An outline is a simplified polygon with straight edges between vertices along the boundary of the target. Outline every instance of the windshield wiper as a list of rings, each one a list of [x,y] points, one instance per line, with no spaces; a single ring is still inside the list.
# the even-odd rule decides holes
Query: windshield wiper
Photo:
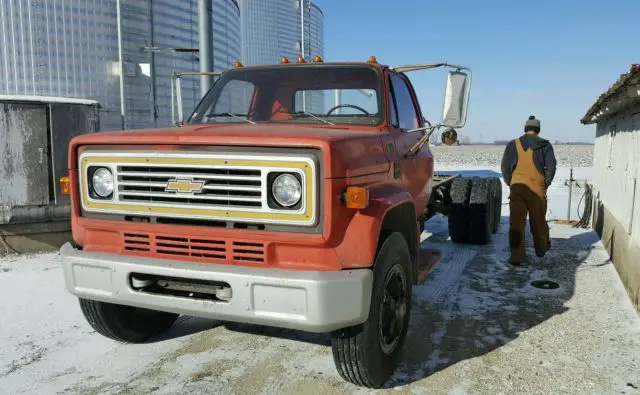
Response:
[[[227,112],[223,113],[208,114],[208,117],[214,117],[223,116],[236,118],[247,122],[252,124],[256,124],[256,122],[254,122],[246,118],[248,116],[245,114],[240,115]]]
[[[297,115],[304,114],[327,124],[331,125],[335,125],[335,124],[329,121],[323,119],[311,113],[304,111],[298,111],[294,114]]]

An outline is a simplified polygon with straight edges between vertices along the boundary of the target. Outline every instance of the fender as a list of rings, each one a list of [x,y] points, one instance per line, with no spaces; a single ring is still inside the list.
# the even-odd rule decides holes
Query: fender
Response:
[[[341,261],[343,268],[365,268],[373,265],[377,251],[382,224],[387,213],[394,208],[406,203],[413,205],[412,196],[405,190],[394,184],[381,184],[369,189],[370,197],[370,202],[368,207],[357,212],[349,223],[342,241],[336,248],[336,254]]]

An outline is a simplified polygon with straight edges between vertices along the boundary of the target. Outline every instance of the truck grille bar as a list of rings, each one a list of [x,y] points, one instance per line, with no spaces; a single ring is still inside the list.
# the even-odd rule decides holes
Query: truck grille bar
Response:
[[[119,197],[120,201],[155,202],[177,203],[234,207],[250,207],[261,208],[263,200],[262,175],[262,170],[232,170],[200,169],[183,169],[150,167],[142,166],[118,166],[118,177]],[[172,180],[189,180],[201,186],[201,191],[191,193],[188,197],[177,191],[168,191],[167,187]]]

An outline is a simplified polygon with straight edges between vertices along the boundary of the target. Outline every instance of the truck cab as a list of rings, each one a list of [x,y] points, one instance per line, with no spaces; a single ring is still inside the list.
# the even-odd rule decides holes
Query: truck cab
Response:
[[[79,298],[80,306],[89,324],[98,332],[117,341],[141,342],[166,330],[181,315],[331,334],[333,354],[338,372],[344,379],[365,387],[380,387],[395,370],[409,324],[412,286],[421,283],[438,259],[440,253],[420,248],[419,236],[434,204],[434,159],[427,142],[433,132],[447,126],[446,137],[455,141],[455,128],[465,124],[471,72],[464,68],[441,63],[394,68],[377,63],[374,57],[365,62],[288,61],[285,57],[279,65],[237,66],[221,74],[185,122],[172,128],[97,133],[74,138],[69,144],[69,177],[63,181],[71,196],[73,241],[61,248],[67,290]],[[447,78],[443,121],[433,126],[423,118],[415,91],[404,71],[452,66]]]

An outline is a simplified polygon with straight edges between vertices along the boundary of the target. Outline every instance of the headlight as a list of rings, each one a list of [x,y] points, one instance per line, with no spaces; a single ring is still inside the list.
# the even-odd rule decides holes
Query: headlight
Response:
[[[293,174],[280,174],[274,181],[272,185],[272,191],[273,197],[278,204],[285,207],[290,207],[295,205],[300,201],[302,194],[302,188],[299,180]]]
[[[107,198],[111,196],[114,190],[114,182],[113,175],[109,169],[102,167],[94,171],[92,178],[92,188],[96,195],[102,198]]]

